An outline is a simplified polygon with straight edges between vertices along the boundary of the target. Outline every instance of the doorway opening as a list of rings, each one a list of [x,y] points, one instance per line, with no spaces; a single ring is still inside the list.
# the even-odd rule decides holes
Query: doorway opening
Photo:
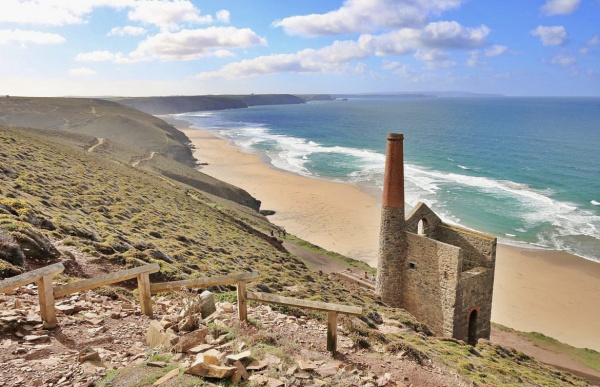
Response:
[[[472,310],[469,316],[468,333],[468,341],[467,339],[468,344],[473,345],[473,346],[477,344],[477,317],[478,313],[477,309],[473,309],[475,310]]]

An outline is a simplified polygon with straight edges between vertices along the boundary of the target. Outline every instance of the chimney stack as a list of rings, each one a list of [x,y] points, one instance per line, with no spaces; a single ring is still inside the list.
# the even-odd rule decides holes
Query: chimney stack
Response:
[[[401,307],[401,298],[402,252],[405,248],[404,227],[405,227],[404,198],[403,142],[403,133],[389,133],[387,139],[386,163],[385,170],[382,203],[378,271],[376,290],[386,304],[396,307]]]

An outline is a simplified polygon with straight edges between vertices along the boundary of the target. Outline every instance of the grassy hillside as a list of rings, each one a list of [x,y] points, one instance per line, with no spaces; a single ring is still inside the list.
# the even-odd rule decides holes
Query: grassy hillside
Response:
[[[189,139],[173,126],[158,118],[143,112],[106,100],[83,98],[27,98],[11,97],[0,99],[0,123],[9,126],[32,127],[53,130],[45,135],[61,137],[65,141],[85,149],[93,147],[93,151],[107,157],[167,176],[173,179],[203,190],[207,193],[256,209],[260,207],[260,202],[243,190],[215,179],[194,169],[196,161],[188,145]],[[69,136],[59,133],[63,131],[88,135],[93,137]]]
[[[98,152],[104,146],[120,147],[114,143],[100,144],[92,152],[88,151],[97,140],[86,135],[57,132],[29,129],[0,127],[0,277],[5,277],[59,260],[68,268],[62,277],[80,276],[82,263],[96,265],[99,272],[107,272],[122,267],[132,267],[149,262],[159,262],[161,272],[151,275],[151,280],[159,281],[254,270],[261,272],[261,281],[253,286],[266,286],[274,292],[287,296],[364,306],[364,319],[342,319],[358,347],[385,361],[386,357],[402,353],[424,367],[442,367],[477,385],[588,385],[585,381],[563,372],[556,371],[519,352],[483,341],[475,349],[460,342],[435,339],[427,328],[404,311],[383,306],[374,294],[354,286],[340,283],[336,278],[308,270],[304,263],[268,236],[269,222],[246,207],[246,214],[230,202],[213,198],[196,189]],[[374,329],[375,312],[396,321],[401,333],[385,333]],[[287,308],[287,313],[301,313]]]

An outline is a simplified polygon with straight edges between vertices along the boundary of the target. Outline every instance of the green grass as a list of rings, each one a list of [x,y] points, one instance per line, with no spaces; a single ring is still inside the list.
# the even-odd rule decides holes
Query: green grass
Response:
[[[530,339],[534,345],[552,352],[566,355],[597,371],[600,371],[600,352],[586,348],[577,348],[561,342],[553,338],[544,335],[544,334],[536,332],[517,332],[519,336]]]
[[[356,260],[345,256],[322,248],[309,242],[303,240],[291,234],[287,234],[285,239],[290,242],[308,251],[316,253],[323,254],[332,260],[343,264],[347,266],[356,268],[367,272],[370,274],[376,274],[376,268],[374,268],[365,263],[366,262]]]

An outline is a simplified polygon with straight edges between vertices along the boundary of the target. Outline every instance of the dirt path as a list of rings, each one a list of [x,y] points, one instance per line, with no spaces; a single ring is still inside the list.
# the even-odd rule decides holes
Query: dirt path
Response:
[[[584,378],[588,380],[596,385],[600,386],[600,372],[596,371],[573,359],[569,356],[565,354],[557,353],[550,351],[534,345],[532,341],[520,336],[514,332],[505,331],[492,326],[490,340],[494,343],[513,348],[535,358],[537,360],[543,363],[551,365],[559,369],[567,371]]]
[[[138,160],[132,163],[133,168],[134,167],[137,167],[142,161],[146,161],[151,159],[155,156],[156,152],[152,151],[149,156],[145,158]]]
[[[92,152],[99,146],[103,144],[104,144],[105,140],[104,138],[96,138],[97,142],[97,143],[92,146],[89,149],[88,147],[88,152]]]

